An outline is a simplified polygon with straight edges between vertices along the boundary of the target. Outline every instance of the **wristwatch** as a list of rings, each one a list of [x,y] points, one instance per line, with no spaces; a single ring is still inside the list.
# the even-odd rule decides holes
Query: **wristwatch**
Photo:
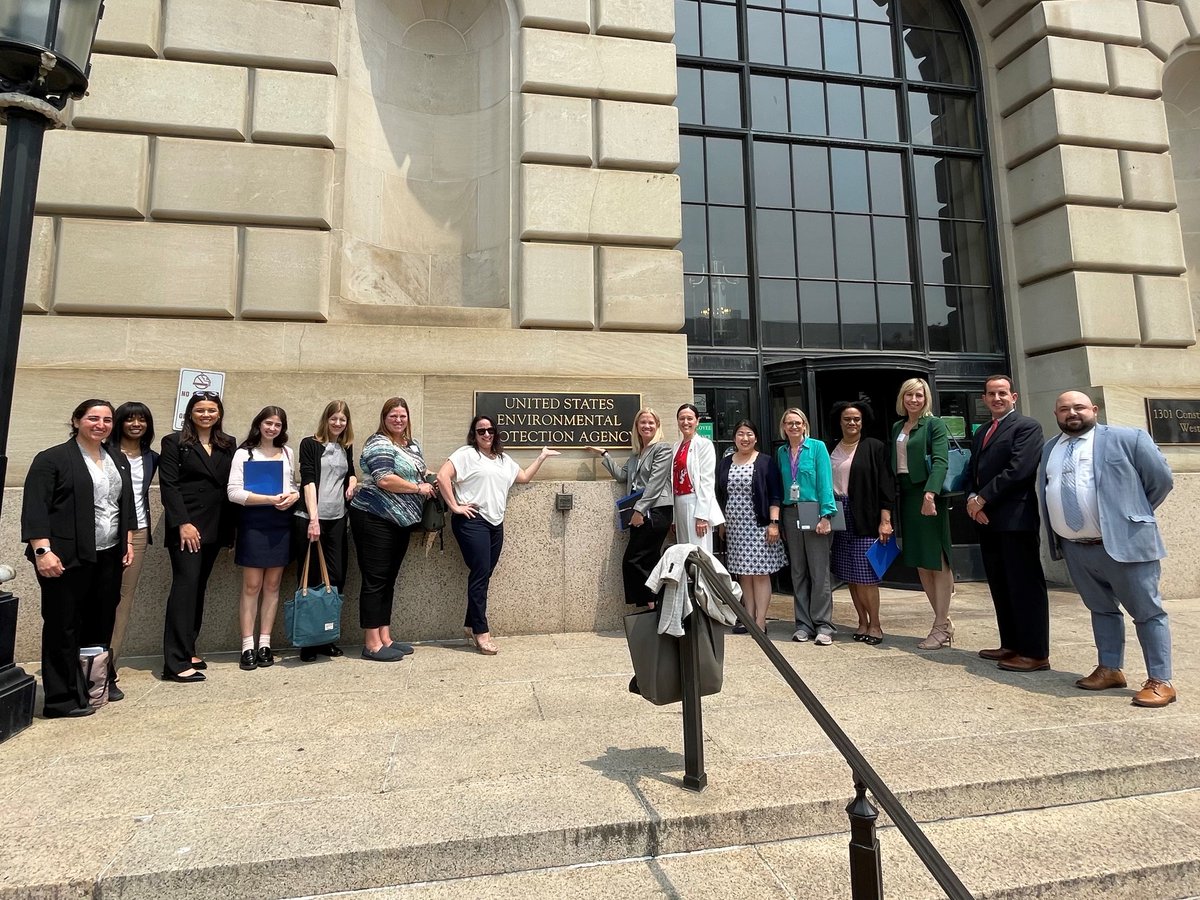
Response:
[[[49,546],[42,546],[34,549],[34,554],[36,557],[40,557],[52,551]]]

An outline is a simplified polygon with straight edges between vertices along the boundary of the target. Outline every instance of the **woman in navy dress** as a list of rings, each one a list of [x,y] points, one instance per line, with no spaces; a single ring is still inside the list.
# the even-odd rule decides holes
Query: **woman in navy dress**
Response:
[[[274,665],[270,640],[279,601],[279,590],[283,571],[291,559],[291,508],[300,497],[293,480],[293,458],[287,443],[287,414],[281,407],[267,406],[253,420],[248,436],[234,455],[227,490],[229,500],[244,507],[235,546],[235,561],[243,570],[240,610],[242,645],[240,668],[247,670]],[[281,490],[276,493],[257,493],[245,489],[245,465],[250,462],[278,462],[282,470]],[[255,644],[256,618],[258,622],[257,650]]]

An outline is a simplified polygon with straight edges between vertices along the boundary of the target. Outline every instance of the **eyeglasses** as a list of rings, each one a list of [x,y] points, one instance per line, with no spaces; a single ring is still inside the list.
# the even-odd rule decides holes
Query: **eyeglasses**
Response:
[[[492,427],[485,427],[481,428],[475,428],[475,434],[481,436],[492,434],[496,434],[496,429]]]
[[[784,426],[788,428],[799,428],[803,427],[804,423],[799,421],[789,421],[784,423]]]
[[[220,399],[220,395],[216,392],[212,391],[198,391],[193,392],[192,396],[201,400],[208,400],[215,401]]]

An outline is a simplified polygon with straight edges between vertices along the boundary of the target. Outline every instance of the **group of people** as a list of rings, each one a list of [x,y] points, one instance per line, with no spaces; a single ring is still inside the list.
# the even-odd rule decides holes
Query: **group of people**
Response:
[[[478,414],[471,422],[465,443],[434,473],[429,471],[404,398],[385,400],[376,427],[356,459],[350,409],[343,400],[328,403],[313,435],[304,438],[295,457],[289,445],[287,411],[275,405],[261,409],[241,444],[223,430],[224,406],[219,393],[199,390],[188,398],[180,430],[162,437],[160,452],[153,451],[154,421],[146,404],[86,399],[72,412],[68,441],[38,453],[30,465],[24,489],[21,530],[41,590],[44,715],[49,718],[85,716],[94,713],[80,659],[81,647],[107,647],[107,698],[121,700],[117,664],[152,529],[148,488],[157,472],[165,521],[164,540],[173,569],[163,632],[163,680],[185,683],[203,682],[207,665],[197,651],[208,581],[220,549],[232,546],[243,577],[238,611],[242,639],[240,669],[250,670],[275,664],[271,641],[285,568],[294,560],[312,587],[324,580],[318,567],[303,564],[322,553],[332,587],[344,589],[348,566],[347,526],[352,533],[362,580],[358,611],[364,635],[363,659],[399,662],[415,648],[390,636],[394,587],[412,535],[435,492],[443,498],[469,571],[464,632],[469,642],[485,656],[498,653],[487,619],[488,587],[503,546],[505,506],[511,485],[531,481],[545,459],[559,452],[546,448],[524,469],[505,451],[493,417]],[[300,648],[301,660],[343,655],[335,643]],[[281,479],[269,484],[251,474],[251,463],[274,463]]]
[[[785,409],[778,426],[783,443],[774,454],[760,450],[762,437],[756,424],[746,419],[733,426],[733,451],[718,461],[713,442],[697,433],[698,411],[689,403],[677,408],[678,441],[668,443],[655,410],[643,409],[636,415],[631,456],[619,467],[605,448],[592,447],[610,473],[637,496],[622,566],[626,602],[643,607],[655,603],[646,583],[669,537],[713,551],[713,529],[724,534],[727,568],[739,581],[746,610],[764,632],[773,574],[789,565],[793,591],[794,641],[830,646],[834,634],[832,586],[846,582],[858,620],[852,639],[875,646],[884,640],[880,614],[880,574],[867,556],[873,545],[899,540],[902,563],[915,569],[934,613],[930,632],[916,647],[930,651],[952,646],[951,597],[954,589],[947,485],[951,436],[948,426],[932,412],[932,391],[924,378],[910,378],[899,389],[889,446],[864,434],[873,414],[866,401],[841,401],[831,409],[832,446],[811,437],[809,419],[798,407]],[[975,431],[965,491],[966,511],[978,527],[980,547],[997,618],[1001,646],[978,653],[1009,672],[1049,670],[1049,603],[1040,556],[1040,527],[1045,522],[1053,559],[1063,558],[1091,616],[1099,661],[1094,673],[1075,682],[1086,691],[1123,687],[1124,609],[1133,617],[1149,677],[1132,702],[1157,708],[1174,701],[1169,628],[1158,587],[1163,545],[1154,513],[1172,487],[1171,471],[1144,430],[1096,425],[1097,408],[1084,393],[1066,392],[1054,409],[1063,436],[1045,442],[1038,421],[1015,412],[1017,396],[1010,376],[988,378],[983,395],[993,421]]]

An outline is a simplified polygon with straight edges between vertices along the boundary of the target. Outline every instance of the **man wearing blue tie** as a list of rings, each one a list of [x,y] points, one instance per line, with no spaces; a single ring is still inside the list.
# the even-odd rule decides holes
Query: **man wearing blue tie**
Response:
[[[1038,480],[1042,510],[1052,558],[1065,560],[1072,579],[1091,615],[1099,663],[1091,674],[1075,682],[1086,691],[1126,687],[1126,679],[1122,671],[1125,637],[1123,606],[1133,619],[1149,676],[1131,703],[1156,709],[1175,701],[1177,693],[1171,683],[1171,643],[1168,619],[1159,590],[1161,562],[1166,553],[1154,512],[1173,487],[1173,477],[1165,458],[1143,430],[1097,424],[1097,408],[1085,393],[1069,390],[1056,399],[1055,416],[1062,434],[1045,444]]]

